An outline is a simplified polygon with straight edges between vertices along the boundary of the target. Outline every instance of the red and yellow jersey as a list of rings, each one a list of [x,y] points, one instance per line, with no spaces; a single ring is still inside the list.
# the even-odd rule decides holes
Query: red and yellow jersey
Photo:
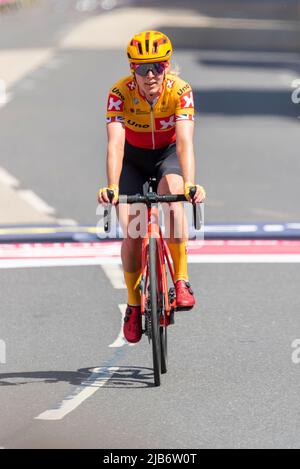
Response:
[[[110,89],[107,105],[107,111],[106,118],[107,124],[114,122],[121,122],[125,127],[126,139],[131,145],[142,148],[153,149],[162,148],[176,141],[176,122],[180,120],[194,120],[194,101],[191,86],[180,78],[171,74],[167,74],[163,84],[162,92],[157,101],[151,106],[145,98],[140,93],[137,85],[132,76],[121,79]]]

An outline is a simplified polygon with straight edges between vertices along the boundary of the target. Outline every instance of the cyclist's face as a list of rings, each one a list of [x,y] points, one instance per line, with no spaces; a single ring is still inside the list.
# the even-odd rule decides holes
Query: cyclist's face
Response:
[[[163,83],[166,70],[166,68],[162,73],[158,73],[154,74],[152,70],[148,70],[147,74],[146,76],[142,76],[137,73],[135,73],[135,77],[139,88],[141,92],[147,96],[155,95],[159,93],[161,89]]]

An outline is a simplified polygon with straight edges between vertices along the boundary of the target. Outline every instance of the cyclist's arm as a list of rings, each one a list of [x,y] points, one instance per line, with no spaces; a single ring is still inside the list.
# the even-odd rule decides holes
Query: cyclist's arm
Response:
[[[184,181],[185,182],[195,182],[195,160],[193,143],[194,127],[194,122],[190,120],[181,120],[176,122],[176,141],[177,153]]]
[[[107,135],[108,139],[107,150],[107,177],[108,185],[110,186],[114,184],[119,185],[119,181],[122,168],[123,159],[124,155],[125,133],[125,128],[122,123],[118,122],[112,122],[107,125]]]

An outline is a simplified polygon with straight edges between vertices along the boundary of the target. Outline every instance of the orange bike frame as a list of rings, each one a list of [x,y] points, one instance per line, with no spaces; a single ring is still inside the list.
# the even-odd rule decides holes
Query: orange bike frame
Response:
[[[170,252],[166,242],[163,238],[160,226],[159,225],[159,214],[158,205],[151,205],[151,207],[147,209],[147,227],[148,225],[147,233],[142,242],[142,255],[141,264],[142,266],[140,288],[141,286],[141,313],[144,314],[145,310],[146,297],[147,293],[146,291],[149,273],[148,272],[148,268],[149,264],[148,260],[149,244],[149,240],[150,236],[155,237],[157,241],[157,259],[156,264],[157,276],[158,300],[163,294],[164,300],[164,311],[167,316],[169,316],[171,311],[171,306],[169,300],[168,282],[167,271],[167,265],[169,270],[173,284],[174,284],[174,272],[171,260]]]

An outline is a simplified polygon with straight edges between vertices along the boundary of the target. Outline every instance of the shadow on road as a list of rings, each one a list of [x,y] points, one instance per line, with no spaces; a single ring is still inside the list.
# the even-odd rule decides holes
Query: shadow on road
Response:
[[[248,60],[246,57],[244,60],[238,59],[230,59],[204,58],[199,60],[199,64],[202,65],[214,67],[230,68],[234,67],[250,69],[259,70],[271,70],[278,71],[284,73],[289,72],[293,72],[300,75],[300,56],[298,61],[278,60],[270,60],[266,61],[260,60]]]
[[[203,89],[199,90],[194,88],[195,110],[201,114],[210,114],[240,116],[271,116],[297,119],[300,114],[299,106],[295,105],[292,100],[292,91],[279,89],[222,89]]]
[[[183,0],[129,0],[125,1],[119,0],[120,4],[129,2],[136,7],[145,7],[181,9],[183,8],[190,9],[205,15],[222,18],[231,17],[242,18],[265,19],[270,19],[293,20],[299,16],[300,12],[300,0],[210,0],[185,0],[183,5]]]
[[[176,50],[184,49],[213,50],[244,51],[279,52],[294,52],[299,53],[300,49],[299,38],[299,31],[295,28],[270,29],[237,27],[233,28],[227,27],[184,27],[170,26],[163,24],[158,28],[170,37]]]
[[[96,374],[93,367],[89,368],[85,368],[74,371],[46,371],[24,372],[6,373],[0,374],[0,386],[16,386],[34,384],[38,382],[49,384],[53,384],[61,382],[65,382],[75,386],[81,386],[85,387],[89,385],[89,380],[93,374],[93,378],[90,384],[97,387]],[[99,372],[99,386],[106,388],[116,388],[120,389],[153,387],[153,372],[152,368],[127,366],[119,366],[117,371],[114,371],[104,386],[100,378],[104,376],[103,372]],[[98,366],[97,368],[102,368]]]

